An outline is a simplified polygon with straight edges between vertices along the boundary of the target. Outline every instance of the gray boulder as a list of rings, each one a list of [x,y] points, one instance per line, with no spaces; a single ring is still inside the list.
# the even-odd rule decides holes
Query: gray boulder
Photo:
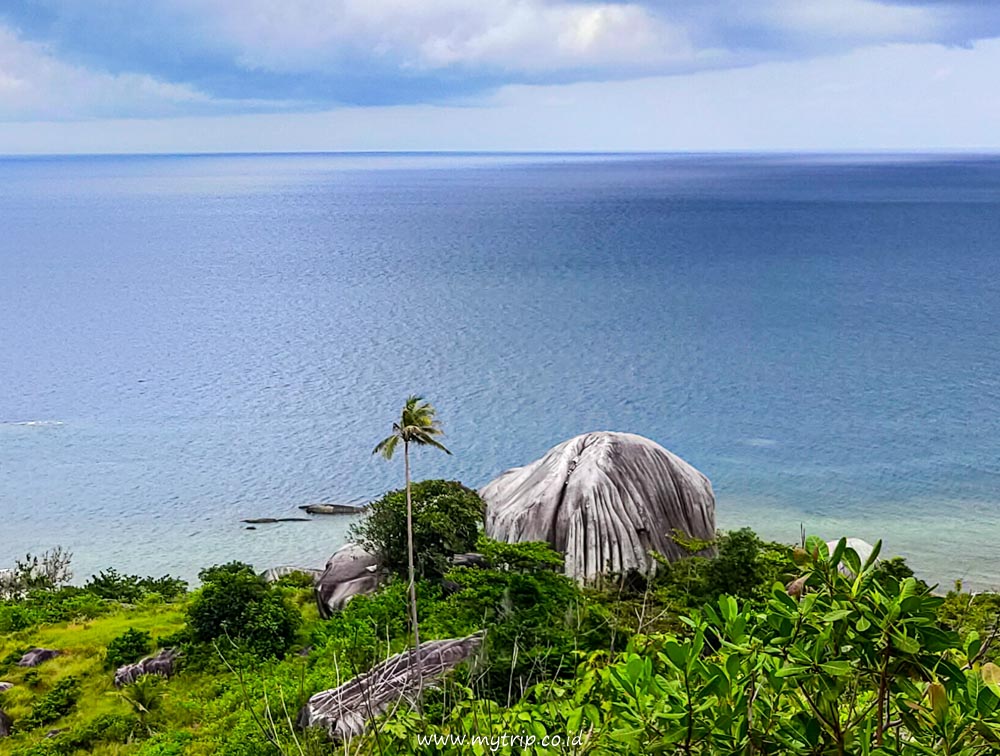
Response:
[[[60,652],[56,650],[40,648],[33,648],[24,654],[21,659],[17,662],[17,666],[24,667],[35,667],[46,661],[60,655]]]
[[[651,440],[631,433],[593,432],[562,442],[532,464],[506,471],[479,491],[486,504],[486,535],[504,542],[545,541],[565,555],[565,573],[581,582],[594,582],[607,573],[619,574],[635,570],[647,575],[655,571],[656,562],[649,554],[655,551],[671,560],[689,555],[671,536],[675,530],[696,539],[710,540],[715,537],[715,499],[709,479],[689,464]]]
[[[322,727],[332,739],[348,739],[363,732],[370,721],[384,713],[401,699],[415,702],[419,691],[434,687],[454,668],[474,655],[482,645],[482,632],[463,638],[438,640],[422,643],[420,647],[421,675],[416,674],[415,651],[411,650],[395,655],[363,674],[336,688],[317,693],[311,697],[299,712],[298,724],[301,728]]]
[[[140,677],[149,674],[154,674],[167,678],[174,674],[176,663],[180,656],[180,652],[173,648],[161,649],[156,655],[143,658],[139,662],[122,666],[116,672],[114,678],[114,685],[119,688],[133,683]]]
[[[11,734],[13,723],[11,718],[0,708],[0,738],[5,738],[10,736]]]
[[[380,582],[380,567],[378,558],[357,544],[349,543],[336,551],[328,561],[324,570],[316,580],[316,595],[319,612],[324,619],[339,611],[356,595],[373,593],[378,587]]]
[[[14,687],[12,683],[8,682],[0,682],[0,692],[3,692],[10,689]]]

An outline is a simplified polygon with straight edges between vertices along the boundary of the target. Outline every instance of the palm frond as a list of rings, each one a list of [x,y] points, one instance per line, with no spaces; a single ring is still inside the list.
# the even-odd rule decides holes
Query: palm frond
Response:
[[[371,454],[379,454],[388,460],[391,460],[394,454],[401,436],[397,433],[380,441]]]

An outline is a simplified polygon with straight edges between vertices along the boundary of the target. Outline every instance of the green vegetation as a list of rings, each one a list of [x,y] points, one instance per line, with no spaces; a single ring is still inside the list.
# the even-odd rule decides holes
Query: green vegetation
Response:
[[[474,551],[483,518],[484,505],[477,493],[457,482],[440,480],[428,480],[412,484],[411,504],[414,547],[417,555],[415,565],[416,575],[421,579],[441,577],[450,568],[449,559],[453,554]],[[371,552],[382,555],[385,567],[400,577],[408,577],[408,546],[407,501],[405,489],[388,493],[370,505],[365,519],[352,527],[350,537]]]
[[[22,589],[0,602],[0,617],[20,617],[0,634],[0,679],[15,684],[0,699],[14,723],[12,737],[0,739],[2,756],[181,756],[240,756],[421,753],[732,754],[974,755],[1000,753],[1000,673],[995,636],[1000,596],[954,591],[936,596],[898,559],[862,562],[843,542],[831,554],[819,538],[808,538],[802,549],[764,542],[747,529],[718,535],[715,559],[694,556],[659,565],[655,576],[619,575],[598,589],[583,589],[561,574],[562,557],[541,543],[497,544],[466,526],[482,517],[478,496],[455,482],[427,481],[412,485],[413,532],[421,569],[416,587],[424,638],[458,637],[486,628],[482,657],[460,668],[438,689],[426,690],[421,711],[397,707],[345,747],[294,727],[297,711],[311,694],[345,681],[412,644],[403,491],[385,495],[359,530],[385,552],[394,572],[377,594],[357,597],[330,620],[320,620],[310,587],[294,577],[267,586],[248,565],[233,563],[203,570],[200,587],[191,593],[168,589],[174,583],[106,572],[78,589],[55,583]],[[113,666],[168,646],[182,648],[182,666],[169,680],[147,676],[119,690],[113,686]],[[61,655],[30,670],[15,665],[31,647],[57,648]],[[484,567],[450,567],[450,555],[473,549],[484,556]],[[458,736],[486,738],[477,747],[452,744]],[[676,537],[693,554],[705,546]],[[543,736],[562,740],[542,747]]]
[[[124,665],[135,663],[150,653],[152,646],[152,638],[148,632],[134,629],[130,627],[126,632],[109,642],[105,656],[107,666],[113,670]]]
[[[230,645],[262,658],[281,657],[295,640],[301,620],[300,614],[280,590],[266,584],[249,565],[234,562],[204,570],[199,575],[204,586],[193,596],[187,608],[188,634],[191,643],[205,647],[216,644],[223,639]]]

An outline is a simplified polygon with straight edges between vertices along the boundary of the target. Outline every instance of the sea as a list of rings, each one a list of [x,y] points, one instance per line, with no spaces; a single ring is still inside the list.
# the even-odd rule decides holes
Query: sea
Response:
[[[242,519],[299,517],[310,503],[364,503],[403,483],[402,462],[371,455],[410,393],[421,394],[437,407],[452,455],[422,449],[413,456],[414,477],[458,479],[475,488],[574,435],[596,430],[628,431],[652,438],[702,470],[714,484],[719,529],[750,527],[766,538],[798,543],[801,533],[883,540],[885,555],[903,555],[919,575],[947,589],[956,580],[977,589],[1000,588],[1000,157],[975,155],[613,154],[419,154],[392,153],[39,157],[0,158],[0,568],[59,545],[71,551],[77,580],[109,567],[132,573],[194,578],[201,567],[238,559],[262,569],[279,564],[319,567],[347,538],[353,515],[249,526]]]

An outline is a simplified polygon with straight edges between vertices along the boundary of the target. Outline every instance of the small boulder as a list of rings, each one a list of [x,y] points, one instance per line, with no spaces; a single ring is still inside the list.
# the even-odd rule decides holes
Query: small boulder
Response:
[[[140,677],[149,674],[154,674],[167,678],[174,674],[176,663],[180,656],[180,652],[173,648],[161,649],[156,655],[143,658],[139,662],[122,666],[116,672],[114,678],[114,685],[119,688],[133,683]]]
[[[0,708],[0,738],[5,738],[10,736],[11,734],[13,723],[11,718]]]
[[[334,612],[339,611],[355,596],[375,592],[380,582],[380,567],[378,558],[356,543],[349,543],[336,551],[328,561],[324,570],[316,580],[316,595],[319,612],[324,619],[329,618]]]
[[[0,692],[3,692],[10,689],[14,687],[12,683],[8,682],[0,682]]]
[[[61,652],[56,650],[40,648],[33,648],[23,655],[21,659],[17,662],[17,666],[24,667],[35,667],[46,661],[59,656]]]
[[[488,568],[490,565],[489,561],[484,555],[477,553],[464,553],[462,554],[456,554],[451,557],[450,561],[454,566],[461,567]]]

